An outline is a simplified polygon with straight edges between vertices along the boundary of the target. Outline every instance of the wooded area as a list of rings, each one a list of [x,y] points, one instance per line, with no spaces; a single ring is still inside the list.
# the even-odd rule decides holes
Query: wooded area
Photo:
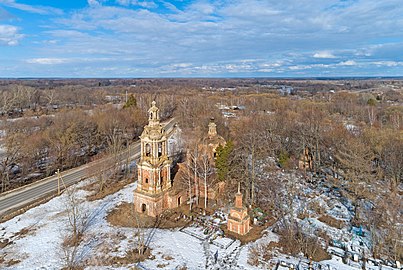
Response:
[[[63,170],[77,166],[106,154],[116,154],[138,138],[147,120],[146,112],[152,100],[157,101],[163,119],[175,117],[185,136],[197,140],[207,132],[207,123],[213,116],[219,132],[229,143],[217,150],[216,169],[213,174],[211,167],[207,162],[194,165],[194,171],[201,172],[206,187],[209,181],[226,181],[226,191],[220,199],[224,201],[231,199],[239,183],[245,191],[246,200],[249,205],[258,205],[278,219],[286,217],[290,210],[279,202],[286,202],[291,208],[295,186],[292,182],[286,183],[277,181],[275,177],[268,179],[262,169],[269,170],[267,164],[274,163],[272,171],[278,170],[275,165],[286,171],[296,170],[301,162],[306,163],[308,158],[312,165],[301,170],[304,179],[313,183],[325,175],[332,188],[337,188],[354,202],[356,215],[354,224],[367,226],[373,235],[374,244],[373,249],[374,254],[384,254],[395,259],[403,260],[402,229],[398,224],[402,207],[403,155],[403,82],[398,80],[356,80],[344,81],[225,79],[154,79],[122,80],[70,80],[2,81],[0,85],[0,107],[3,150],[1,154],[1,193],[52,174],[59,169]],[[287,226],[293,235],[296,229],[289,219]]]

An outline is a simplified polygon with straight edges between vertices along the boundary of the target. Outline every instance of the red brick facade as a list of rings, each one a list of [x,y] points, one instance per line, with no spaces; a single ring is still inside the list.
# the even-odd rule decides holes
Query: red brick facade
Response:
[[[230,231],[238,234],[243,235],[247,234],[250,230],[250,218],[247,212],[247,208],[242,204],[242,195],[239,190],[236,195],[235,202],[235,206],[230,209],[230,212],[228,217],[227,228]]]
[[[160,214],[166,209],[175,208],[179,206],[184,200],[181,195],[172,188],[171,177],[171,161],[168,156],[167,141],[165,131],[159,121],[159,110],[153,101],[152,106],[149,110],[149,124],[145,127],[143,132],[140,137],[141,141],[141,156],[138,165],[138,184],[134,194],[134,205],[137,212],[146,214],[154,217]]]

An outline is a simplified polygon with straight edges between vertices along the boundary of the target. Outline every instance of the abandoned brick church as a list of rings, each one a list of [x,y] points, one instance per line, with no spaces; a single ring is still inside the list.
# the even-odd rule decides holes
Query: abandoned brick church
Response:
[[[160,122],[160,112],[154,100],[151,107],[148,111],[148,123],[140,137],[141,143],[141,151],[140,160],[138,164],[138,185],[134,192],[134,207],[136,212],[143,213],[149,216],[155,217],[161,214],[164,210],[176,208],[185,203],[188,195],[185,190],[179,188],[171,178],[171,168],[172,162],[169,157],[168,148],[168,136],[164,126]],[[238,189],[235,201],[235,206],[232,208],[228,217],[228,230],[242,235],[248,233],[250,229],[250,218],[242,201],[242,195]],[[205,150],[209,153],[209,158],[214,160],[216,150],[219,145],[225,145],[225,140],[217,134],[215,122],[211,121],[209,127],[207,136],[201,140],[198,147],[200,151]],[[209,198],[215,198],[223,183],[220,182],[217,189],[209,189],[207,192]],[[201,195],[205,193],[204,189],[198,191]],[[197,177],[194,182],[201,181]],[[199,187],[204,187],[200,183]]]

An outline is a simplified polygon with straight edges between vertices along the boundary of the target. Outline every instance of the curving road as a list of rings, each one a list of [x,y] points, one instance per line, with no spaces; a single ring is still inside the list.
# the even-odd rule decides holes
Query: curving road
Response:
[[[39,200],[47,197],[56,194],[58,189],[58,179],[57,175],[54,175],[35,182],[31,184],[6,192],[0,195],[0,220],[7,214],[11,213],[18,210]],[[129,159],[130,160],[138,159],[140,156],[140,142],[138,141],[129,146],[129,148],[121,152],[115,157],[109,157],[88,163],[79,167],[68,170],[61,173],[62,178],[65,185],[68,186],[78,182],[88,177],[93,172],[95,173],[98,169],[100,170],[110,168],[118,162],[123,162]],[[166,132],[169,136],[173,132],[175,125],[175,119],[172,119],[164,123]]]

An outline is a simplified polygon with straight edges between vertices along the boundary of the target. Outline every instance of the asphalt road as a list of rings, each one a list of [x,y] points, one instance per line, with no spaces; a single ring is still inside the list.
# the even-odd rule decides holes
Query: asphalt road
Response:
[[[0,218],[9,213],[13,212],[33,203],[40,199],[42,199],[57,193],[58,187],[58,179],[57,175],[54,175],[35,182],[31,184],[18,188],[0,195]],[[119,161],[121,163],[127,160],[134,160],[140,158],[140,142],[138,141],[134,143],[127,149],[123,151],[116,156],[112,156],[88,163],[79,167],[68,170],[60,173],[65,185],[68,186],[78,182],[88,177],[93,174],[98,170],[106,169],[116,165]],[[172,119],[164,123],[165,129],[169,135],[175,126],[175,121]]]

